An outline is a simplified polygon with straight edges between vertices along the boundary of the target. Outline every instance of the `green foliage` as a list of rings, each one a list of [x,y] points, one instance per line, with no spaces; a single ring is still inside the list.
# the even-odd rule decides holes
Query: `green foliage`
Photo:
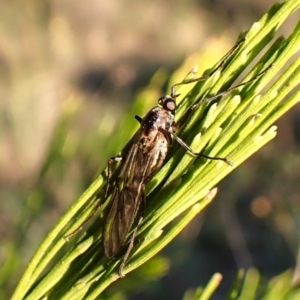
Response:
[[[236,90],[219,101],[201,105],[178,135],[196,151],[212,156],[227,157],[235,164],[233,168],[222,162],[209,161],[194,157],[175,144],[165,165],[147,187],[147,212],[137,238],[142,240],[135,248],[122,273],[126,274],[143,265],[176,237],[191,220],[210,204],[216,193],[215,185],[230,172],[276,136],[276,127],[271,125],[282,115],[299,101],[300,91],[296,89],[300,79],[300,59],[295,59],[283,73],[282,70],[291,57],[299,50],[300,38],[300,23],[286,39],[280,38],[272,42],[277,31],[290,14],[300,7],[300,1],[291,0],[276,5],[244,35],[246,40],[234,56],[220,72],[216,72],[209,80],[182,87],[177,117],[179,121],[190,105],[229,88],[238,79],[243,82],[249,80],[272,64],[275,65],[265,74],[253,83]],[[97,299],[104,291],[109,297],[113,292],[105,291],[113,282],[119,279],[117,273],[120,259],[109,259],[104,257],[101,242],[101,234],[102,218],[97,217],[91,226],[67,242],[64,237],[82,225],[93,212],[98,203],[95,195],[106,183],[106,171],[103,171],[65,215],[49,234],[36,252],[17,287],[12,299],[39,299],[45,297],[49,299]],[[132,112],[124,119],[117,138],[125,143],[134,131],[133,114],[143,115],[152,106],[158,97],[157,87],[163,83],[165,75],[159,72],[149,88],[138,96]],[[253,271],[248,271],[241,292],[236,293],[236,299],[253,299],[259,276]],[[162,260],[160,264],[155,263],[148,265],[151,271],[140,269],[147,279],[161,276],[168,268],[168,261]],[[67,135],[64,131],[64,116],[51,154],[60,149],[59,154],[67,153],[62,150],[67,148],[60,137]],[[193,299],[208,299],[216,287],[215,280],[200,294],[196,292]],[[125,284],[127,278],[118,282],[121,291],[126,286],[132,289],[139,284],[140,275],[136,281]],[[281,283],[281,278],[263,293],[266,298]],[[243,77],[243,71],[266,49],[266,52]],[[54,156],[50,155],[45,164],[42,174],[46,172]],[[183,79],[188,70],[182,70],[179,76]],[[56,159],[57,172],[62,167]],[[101,217],[105,207],[101,207]],[[170,86],[176,82],[171,79]],[[114,297],[121,300],[122,295]],[[111,148],[116,147],[110,143]]]
[[[280,300],[294,300],[299,299],[300,293],[300,289],[296,287],[291,287],[292,276],[292,272],[289,270],[273,278],[266,284],[264,280],[256,269],[249,269],[247,272],[240,270],[232,287],[226,299],[231,300],[235,299],[242,300],[256,300],[254,299],[269,300],[273,299]],[[186,300],[204,300],[213,299],[214,293],[219,286],[222,280],[222,276],[219,274],[215,274],[211,279],[204,289],[200,288],[200,287],[195,290],[191,290],[187,291],[183,299]]]

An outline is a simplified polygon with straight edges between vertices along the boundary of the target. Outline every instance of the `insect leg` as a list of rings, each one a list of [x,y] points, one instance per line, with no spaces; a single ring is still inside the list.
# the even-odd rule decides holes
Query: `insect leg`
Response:
[[[224,66],[224,65],[228,60],[240,47],[243,43],[244,43],[245,39],[242,39],[235,44],[233,48],[229,50],[229,51],[224,57],[222,60],[209,74],[201,76],[201,77],[183,80],[182,82],[175,84],[171,87],[171,96],[176,98],[176,88],[179,86],[192,83],[206,80],[209,78],[216,72]]]
[[[189,118],[194,110],[200,106],[202,104],[207,103],[220,97],[224,96],[228,94],[234,90],[247,85],[253,82],[262,76],[269,71],[269,69],[273,67],[273,63],[265,69],[250,80],[243,82],[228,89],[224,91],[220,92],[213,96],[205,98],[204,100],[190,106],[186,113],[185,114],[181,119],[179,123],[177,123],[177,130],[181,128],[186,122]]]
[[[131,236],[129,245],[123,258],[121,264],[119,268],[118,274],[122,279],[124,276],[122,272],[122,271],[127,261],[131,251],[134,246],[135,237],[136,237],[138,230],[143,220],[145,207],[145,196],[143,191],[142,193],[142,197],[140,206],[139,211],[139,219],[137,224]]]
[[[247,81],[241,83],[230,88],[229,88],[225,91],[219,93],[213,96],[207,98],[202,101],[201,102],[194,105],[196,107],[203,103],[207,103],[218,98],[219,97],[224,96],[228,94],[234,90],[247,85],[253,82],[268,72],[274,65],[275,64],[270,64],[268,67],[251,79]]]
[[[176,141],[184,148],[191,153],[196,156],[200,156],[206,158],[206,159],[215,160],[220,160],[226,162],[228,165],[233,166],[233,164],[230,160],[226,158],[216,157],[212,157],[199,153],[196,152],[190,147],[180,138],[173,133],[171,133],[171,134]]]
[[[112,174],[111,168],[111,164],[114,162],[118,162],[122,160],[122,156],[114,156],[116,157],[112,157],[108,160],[108,164],[107,169],[108,167],[107,185],[106,187],[104,196],[103,201],[100,201],[98,205],[97,205],[92,213],[79,227],[72,232],[66,236],[65,235],[65,240],[69,241],[70,238],[75,235],[82,230],[85,225],[92,219],[102,206],[105,202],[107,199],[108,194],[110,185],[110,181]]]
[[[118,156],[120,155],[112,157],[108,160],[107,170],[108,169],[107,181],[107,185],[105,191],[104,201],[106,200],[108,195],[110,184],[110,182],[112,174],[111,166],[113,162],[119,162],[123,160],[122,156]]]

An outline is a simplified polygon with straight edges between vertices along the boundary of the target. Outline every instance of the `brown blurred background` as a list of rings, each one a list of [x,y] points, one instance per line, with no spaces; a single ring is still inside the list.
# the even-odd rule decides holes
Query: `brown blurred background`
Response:
[[[55,0],[51,1],[14,0],[2,1],[0,12],[0,261],[0,298],[7,299],[32,255],[49,230],[91,182],[95,176],[106,164],[107,159],[124,145],[114,141],[113,133],[121,117],[129,108],[136,92],[148,84],[151,78],[159,68],[172,73],[188,55],[210,48],[212,64],[220,59],[235,42],[239,33],[246,30],[266,12],[277,1],[271,0],[234,1],[230,0],[200,1],[161,0],[157,1],[98,1],[94,0],[78,1]],[[219,197],[190,227],[163,252],[169,260],[167,273],[159,280],[143,284],[138,292],[131,293],[131,299],[181,299],[187,288],[205,284],[214,272],[221,272],[225,277],[219,293],[221,299],[238,268],[256,266],[267,279],[295,265],[299,242],[300,181],[300,154],[300,108],[296,107],[277,123],[279,127],[278,138],[236,170],[219,185]],[[299,13],[288,20],[281,29],[281,33],[289,35],[299,18]]]

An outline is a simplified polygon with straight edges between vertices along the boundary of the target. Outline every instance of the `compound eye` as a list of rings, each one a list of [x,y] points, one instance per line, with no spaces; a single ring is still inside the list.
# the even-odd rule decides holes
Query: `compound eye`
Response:
[[[172,112],[176,110],[176,103],[174,99],[172,98],[166,98],[164,103],[163,108],[167,110]]]
[[[159,98],[158,102],[163,108],[164,109],[168,111],[172,112],[176,110],[176,102],[174,98],[170,96],[166,95],[168,96],[164,96],[160,98]]]

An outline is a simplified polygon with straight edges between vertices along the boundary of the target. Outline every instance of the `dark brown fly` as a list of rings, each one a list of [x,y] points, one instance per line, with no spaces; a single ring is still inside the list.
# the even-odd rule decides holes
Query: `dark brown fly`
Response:
[[[120,156],[114,157],[109,160],[109,175],[112,161],[123,161],[117,178],[115,182],[109,208],[104,220],[103,231],[103,246],[106,257],[114,257],[119,253],[123,246],[130,230],[138,214],[139,215],[138,224],[132,235],[131,241],[119,271],[119,275],[122,276],[122,269],[132,248],[137,229],[142,220],[145,206],[145,186],[161,168],[173,139],[174,138],[186,149],[195,155],[201,155],[207,158],[221,160],[228,162],[226,158],[210,157],[196,153],[178,137],[175,134],[178,127],[174,119],[176,107],[176,95],[161,97],[158,101],[159,105],[148,112],[144,118],[136,117],[141,126],[134,139],[124,159]]]

